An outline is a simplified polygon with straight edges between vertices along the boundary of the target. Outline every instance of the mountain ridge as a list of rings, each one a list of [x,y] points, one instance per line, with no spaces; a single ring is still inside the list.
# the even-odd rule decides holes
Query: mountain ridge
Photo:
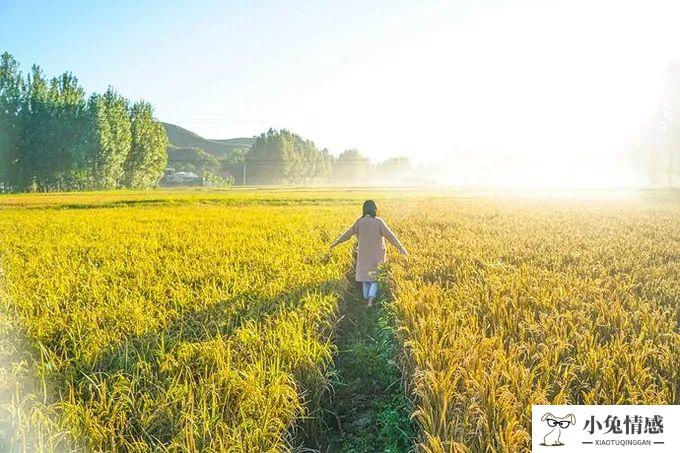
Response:
[[[161,122],[165,129],[169,139],[170,147],[178,150],[185,149],[201,150],[204,152],[213,156],[219,160],[231,160],[236,156],[245,154],[254,141],[254,137],[241,137],[226,139],[208,139],[201,136],[194,132],[179,126],[169,123]]]

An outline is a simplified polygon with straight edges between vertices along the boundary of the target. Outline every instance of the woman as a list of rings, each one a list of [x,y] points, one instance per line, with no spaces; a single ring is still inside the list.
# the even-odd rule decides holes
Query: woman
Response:
[[[376,279],[376,271],[378,267],[386,258],[385,242],[383,238],[387,238],[403,255],[408,255],[406,250],[381,218],[376,217],[377,211],[376,203],[372,200],[366,200],[363,205],[363,215],[345,232],[329,246],[332,248],[348,240],[355,234],[358,238],[356,273],[356,282],[362,282],[364,299],[368,301],[366,306],[371,307],[377,294],[378,286]]]

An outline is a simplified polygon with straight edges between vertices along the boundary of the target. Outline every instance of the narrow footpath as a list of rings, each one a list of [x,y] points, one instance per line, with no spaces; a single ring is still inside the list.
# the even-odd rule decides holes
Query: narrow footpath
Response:
[[[384,308],[380,296],[372,308],[367,308],[358,291],[353,289],[346,297],[341,308],[343,315],[339,325],[337,341],[338,351],[335,361],[336,375],[327,399],[324,403],[321,424],[321,438],[313,448],[323,452],[408,452],[412,450],[413,428],[410,419],[409,403],[404,393],[400,372],[395,361],[396,353],[392,324],[388,310]]]

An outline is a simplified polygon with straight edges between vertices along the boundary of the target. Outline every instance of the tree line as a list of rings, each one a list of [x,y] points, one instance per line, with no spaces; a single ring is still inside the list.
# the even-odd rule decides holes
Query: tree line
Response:
[[[235,180],[242,185],[244,176],[247,184],[269,184],[346,183],[375,183],[404,175],[414,169],[407,157],[397,157],[375,164],[355,149],[346,150],[336,157],[326,149],[318,149],[313,142],[285,129],[280,130],[270,129],[256,137],[242,165],[230,165],[231,172],[236,173],[242,168],[243,174],[235,174]]]
[[[53,191],[151,187],[157,183],[166,167],[168,140],[165,130],[154,118],[153,106],[143,101],[132,103],[110,87],[104,94],[93,94],[87,97],[77,78],[69,71],[48,80],[39,66],[34,65],[25,77],[21,73],[18,62],[6,51],[0,57],[0,191]]]
[[[667,69],[664,91],[656,112],[631,143],[632,151],[637,163],[642,168],[646,169],[647,176],[652,184],[667,186],[677,186],[680,182],[680,59],[670,64]]]
[[[366,183],[379,181],[403,174],[412,168],[407,158],[394,158],[375,164],[354,149],[347,150],[336,157],[326,149],[318,149],[313,142],[285,129],[271,129],[255,137],[251,148],[218,157],[201,149],[171,146],[163,124],[155,120],[152,105],[143,101],[132,103],[110,87],[102,94],[94,93],[88,97],[75,76],[70,71],[48,79],[39,66],[34,65],[26,75],[22,74],[19,63],[6,51],[0,57],[0,192],[92,190],[153,187],[160,182],[167,165],[169,152],[173,166],[225,181],[229,180],[250,184]]]
[[[319,150],[312,141],[304,139],[296,134],[284,129],[280,130],[271,129],[257,136],[245,158],[247,184],[268,184],[299,183],[304,184],[330,175],[331,156],[327,149]]]

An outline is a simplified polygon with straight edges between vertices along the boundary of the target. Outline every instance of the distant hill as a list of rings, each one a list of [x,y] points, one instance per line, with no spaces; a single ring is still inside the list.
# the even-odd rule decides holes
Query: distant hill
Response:
[[[175,156],[182,149],[186,149],[201,150],[221,161],[227,161],[231,162],[238,161],[250,147],[254,141],[254,138],[240,138],[213,140],[203,138],[197,134],[179,126],[167,123],[162,123],[166,130],[169,140],[171,148],[177,148],[174,152]]]

